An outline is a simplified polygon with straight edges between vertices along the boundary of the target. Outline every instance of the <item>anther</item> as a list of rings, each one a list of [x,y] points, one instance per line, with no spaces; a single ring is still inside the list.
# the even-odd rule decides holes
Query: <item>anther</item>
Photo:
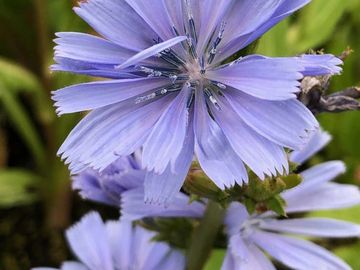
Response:
[[[201,74],[205,74],[206,70],[205,71],[204,56],[202,56],[201,58],[200,56],[199,62],[200,68],[200,72]]]
[[[171,64],[177,67],[181,66],[185,66],[185,61],[175,53],[172,49],[168,48],[158,54],[158,58],[159,57]]]
[[[162,96],[166,94],[171,92],[175,92],[181,90],[181,87],[178,83],[177,85],[173,85],[169,87],[165,88],[162,88],[151,93],[147,95],[138,97],[135,99],[135,103],[138,104],[153,99],[157,97]]]
[[[211,64],[213,61],[217,52],[217,48],[221,41],[222,41],[225,29],[226,24],[227,23],[223,21],[220,26],[219,32],[217,37],[212,46],[209,52],[208,64]]]
[[[191,107],[194,101],[195,97],[195,91],[192,87],[191,93],[188,99],[187,104],[187,109],[189,110]]]
[[[174,74],[175,75],[169,75],[169,77],[172,81],[172,83],[175,83],[178,78],[178,76]]]
[[[187,41],[187,43],[189,47],[191,55],[193,59],[197,59],[198,57],[195,46],[194,45],[193,40],[192,38],[188,36]]]
[[[195,24],[192,11],[190,0],[185,0],[186,10],[187,15],[188,19],[189,33],[191,38],[194,40],[195,44],[197,44],[198,40],[196,32]]]
[[[219,82],[215,81],[210,81],[211,84],[223,90],[225,90],[227,88],[226,85],[223,84]]]
[[[221,110],[221,109],[217,101],[211,92],[211,90],[207,88],[205,88],[204,91],[206,95],[210,101],[215,107],[217,110]]]
[[[144,73],[148,74],[148,77],[161,77],[163,75],[161,71],[159,71],[143,66],[139,66],[140,71],[144,72]]]
[[[176,36],[180,36],[180,34],[175,26],[173,24],[172,28],[173,32]],[[184,50],[187,50],[186,45],[186,41],[182,41],[181,44]]]

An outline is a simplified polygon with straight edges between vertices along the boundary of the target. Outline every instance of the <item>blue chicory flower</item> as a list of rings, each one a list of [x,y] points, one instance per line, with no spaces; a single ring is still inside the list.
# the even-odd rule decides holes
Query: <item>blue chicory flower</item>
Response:
[[[78,190],[83,199],[86,199],[114,206],[119,207],[121,195],[125,191],[138,188],[143,186],[146,172],[140,168],[139,152],[132,155],[118,158],[115,162],[109,165],[106,169],[101,172],[99,172],[89,168],[72,178],[72,185],[73,189]]]
[[[101,172],[90,169],[88,169],[73,177],[72,182],[73,189],[78,190],[83,199],[86,199],[112,206],[119,207],[123,204],[124,208],[124,217],[121,219],[136,220],[148,216],[156,216],[159,212],[168,217],[187,216],[191,217],[198,216],[202,216],[203,212],[203,205],[198,202],[193,202],[190,206],[188,196],[180,192],[176,194],[171,202],[171,207],[164,214],[163,208],[155,204],[144,203],[144,186],[146,171],[141,168],[141,151],[126,157],[121,157]],[[127,212],[129,212],[131,217],[127,217]]]
[[[59,154],[68,162],[73,173],[81,172],[88,167],[102,171],[121,156],[126,156],[143,147],[142,166],[147,170],[145,182],[145,195],[147,200],[162,203],[168,201],[180,190],[195,154],[204,172],[222,189],[249,181],[245,164],[262,179],[267,175],[282,174],[288,170],[288,162],[284,148],[299,149],[309,140],[310,133],[318,128],[317,121],[307,108],[296,99],[301,79],[305,76],[311,76],[340,73],[341,60],[331,55],[304,55],[296,57],[272,58],[259,55],[249,55],[230,62],[229,57],[249,45],[277,23],[305,5],[310,0],[258,0],[230,1],[206,0],[201,1],[185,0],[178,1],[166,0],[88,0],[80,3],[75,12],[97,31],[102,37],[79,33],[57,33],[54,70],[65,71],[107,78],[111,80],[74,85],[54,92],[53,98],[59,114],[91,110],[89,114],[75,127],[59,150]]]
[[[146,230],[138,226],[133,226],[131,222],[117,221],[109,221],[104,224],[99,214],[94,212],[84,216],[80,222],[75,225],[66,232],[67,239],[74,253],[81,262],[64,262],[60,269],[65,270],[126,270],[130,269],[137,270],[169,270],[167,269],[182,270],[185,268],[185,256],[179,251],[173,249],[168,245],[162,242],[155,242],[151,240],[156,234]],[[57,270],[53,268],[35,268],[32,270]]]
[[[323,248],[308,241],[293,237],[287,236],[287,234],[311,237],[339,238],[346,237],[360,237],[360,226],[347,222],[325,218],[297,218],[279,219],[275,213],[271,212],[249,215],[245,207],[237,202],[232,202],[227,210],[224,222],[228,239],[228,247],[222,268],[224,270],[246,269],[251,270],[275,270],[273,265],[263,251],[267,253],[275,259],[293,269],[305,270],[312,269],[346,270],[351,268],[344,262]],[[334,178],[345,171],[345,167],[342,161],[330,161],[315,166],[302,172],[303,182],[298,186],[283,193],[282,197],[287,201],[286,213],[290,214],[329,209],[340,209],[360,204],[360,193],[358,187],[352,185],[331,183]],[[141,209],[144,203],[141,199],[141,190],[129,190],[122,195],[122,220],[134,220],[145,217],[163,217],[174,216],[173,210],[179,208],[176,202],[169,204],[166,208],[159,206],[151,206],[154,210],[147,212]],[[291,160],[300,163],[305,161],[322,148],[330,140],[330,136],[324,132],[319,132],[313,135],[308,145],[301,151],[292,152]],[[205,210],[205,205],[199,203],[192,208],[193,203],[175,214],[179,216],[201,218]]]

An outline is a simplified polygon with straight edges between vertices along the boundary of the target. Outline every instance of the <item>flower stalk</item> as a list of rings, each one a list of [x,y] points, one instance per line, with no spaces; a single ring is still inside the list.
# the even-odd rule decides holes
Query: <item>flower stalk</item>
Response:
[[[194,230],[192,239],[187,255],[187,270],[198,270],[203,268],[213,248],[213,244],[215,240],[220,228],[223,223],[223,219],[225,214],[225,209],[223,208],[217,203],[213,201],[209,200],[205,213],[198,227]]]

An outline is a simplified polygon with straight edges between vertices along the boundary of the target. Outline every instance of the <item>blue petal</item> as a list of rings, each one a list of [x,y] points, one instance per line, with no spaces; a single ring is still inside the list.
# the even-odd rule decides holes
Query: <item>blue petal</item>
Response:
[[[192,122],[190,122],[188,126],[187,134],[181,151],[174,163],[173,168],[170,163],[163,173],[159,175],[152,171],[147,174],[145,181],[145,201],[152,203],[165,204],[170,203],[177,193],[181,188],[191,165],[193,159],[194,151],[194,133],[192,127]]]
[[[319,237],[335,238],[352,237],[360,237],[360,226],[352,223],[332,219],[322,218],[300,218],[298,219],[279,220],[273,219],[267,219],[263,220],[260,224],[261,229],[280,232],[292,234],[296,234]]]
[[[73,182],[72,187],[75,190],[79,190],[80,195],[83,199],[87,199],[105,204],[118,206],[118,202],[108,195],[102,188],[97,174],[90,170],[88,170],[73,178]]]
[[[235,151],[244,162],[246,164],[262,179],[264,179],[264,174],[271,176],[272,175],[276,175],[278,171],[281,175],[288,167],[288,163],[284,149],[280,146],[268,140],[247,126],[231,107],[231,105],[223,98],[219,97],[218,102],[221,109],[220,111],[212,107],[211,109],[216,121],[219,125]]]
[[[117,66],[116,68],[119,69],[124,69],[128,67],[136,64],[144,60],[161,52],[168,48],[169,48],[185,40],[186,40],[187,36],[180,36],[168,40],[158,44],[152,46],[142,51],[141,51],[128,59],[123,63]]]
[[[87,34],[70,32],[61,32],[56,34],[58,38],[54,40],[57,45],[55,48],[55,56],[69,58],[75,60],[83,61],[101,64],[111,64],[114,66],[125,61],[127,59],[131,57],[134,53],[132,50],[125,49],[118,45],[98,37]]]
[[[178,95],[164,111],[162,115],[155,125],[143,146],[143,167],[149,171],[153,171],[157,174],[162,174],[169,164],[174,168],[174,163],[181,151],[187,132],[189,121],[189,111],[187,107],[187,102],[191,93],[189,88],[185,85]]]
[[[121,215],[122,220],[139,220],[143,218],[150,217],[189,217],[198,218],[202,217],[204,212],[205,208],[204,204],[197,202],[189,202],[190,198],[184,194],[180,193],[176,194],[173,200],[165,206],[163,205],[157,205],[146,203],[144,201],[144,191],[142,187],[138,189],[134,189],[123,193],[121,201]]]
[[[166,8],[171,20],[171,26],[174,26],[179,33],[181,35],[185,35],[184,24],[183,7],[183,3],[182,1],[164,0],[164,1]]]
[[[167,269],[176,270],[181,270],[185,269],[186,264],[186,260],[184,255],[179,251],[173,251],[158,265],[156,266],[158,267],[153,270],[169,270]]]
[[[129,162],[132,158],[119,158],[118,160],[105,169],[102,173],[89,169],[81,173],[73,178],[73,189],[78,190],[83,198],[86,199],[119,207],[120,205],[120,200],[122,193],[128,190],[137,188],[143,185],[145,177],[145,171],[133,168]]]
[[[110,64],[108,65],[90,63],[90,62],[76,60],[69,58],[55,57],[56,64],[52,65],[51,68],[52,71],[61,71],[68,72],[85,75],[99,77],[114,79],[124,79],[139,78],[140,76],[133,74],[134,69],[121,70],[114,69],[114,66]]]
[[[224,270],[235,270],[239,269],[244,270],[276,270],[274,266],[271,262],[260,249],[256,247],[253,243],[243,239],[238,233],[237,235],[230,237],[227,254],[226,255],[225,260],[221,269]]]
[[[115,266],[114,269],[130,269],[133,263],[134,258],[133,257],[134,251],[132,250],[133,234],[133,226],[131,222],[126,222],[110,221],[106,223],[106,230],[107,236],[109,240],[109,245],[111,250],[112,256],[113,261]]]
[[[299,80],[303,78],[303,76],[300,72],[304,69],[303,67],[297,58],[269,58],[253,57],[249,56],[231,65],[226,65],[215,70],[210,70],[206,73],[207,78],[230,86],[255,97],[268,100],[284,100],[294,98],[296,98],[296,93],[300,91],[299,87],[300,85]]]
[[[123,47],[131,50],[138,51],[142,50],[152,45],[154,39],[157,39],[157,35],[151,29],[143,20],[128,4],[123,1],[95,0],[90,0],[85,2],[82,2],[78,5],[81,7],[74,8],[75,12],[82,18],[100,34],[107,39],[118,44]]]
[[[312,243],[304,240],[292,238],[271,233],[267,233],[258,231],[251,237],[255,242],[258,245],[276,259],[293,269],[298,269],[305,270],[312,269],[345,270],[350,270],[351,268],[344,262],[323,248]]]
[[[112,260],[110,248],[108,244],[108,239],[104,225],[99,214],[93,212],[83,217],[81,221],[68,230],[67,229],[66,235],[69,243],[73,251],[82,262],[91,269],[96,269],[113,270],[114,266]]]
[[[153,241],[152,240],[155,235],[155,232],[150,232],[140,227],[136,227],[134,230],[134,233],[132,241],[132,254],[133,258],[132,263],[132,268],[137,269],[145,269],[156,270],[157,266],[170,250],[168,246],[162,243],[158,243]]]
[[[200,18],[196,21],[199,21],[198,37],[197,50],[199,54],[204,52],[205,48],[211,40],[212,37],[216,39],[219,34],[215,32],[220,30],[218,28],[222,21],[225,21],[226,17],[225,17],[231,8],[233,8],[234,1],[202,0],[204,1],[199,1],[199,16]]]
[[[84,264],[76,262],[70,261],[63,263],[60,269],[44,267],[31,268],[31,270],[91,270],[84,265]]]
[[[53,100],[56,101],[55,105],[59,114],[71,113],[76,112],[95,109],[120,102],[139,95],[143,94],[148,91],[164,86],[168,85],[168,80],[156,78],[140,78],[138,79],[129,79],[105,81],[93,82],[70,86],[53,92]]]
[[[261,27],[257,28],[253,33],[250,34],[242,44],[243,47],[247,46],[255,40],[257,39],[274,26],[281,21],[303,7],[308,4],[311,0],[282,0],[280,5],[278,8],[271,17],[271,18],[262,24]]]
[[[150,1],[146,0],[140,0],[136,1],[126,0],[126,1],[139,15],[149,26],[162,40],[166,40],[170,39],[174,37],[174,33],[172,29],[172,21],[170,15],[167,10],[165,0],[154,0]]]
[[[221,48],[221,52],[216,62],[220,62],[253,42],[278,23],[302,7],[310,2],[310,0],[287,0],[275,1],[277,0],[267,1],[265,6],[263,1],[256,1],[262,7],[251,6],[254,1],[248,0],[246,1],[251,8],[247,10],[245,5],[243,12],[248,13],[248,10],[252,10],[249,13],[251,23],[248,26],[248,22],[243,22],[243,16],[239,16],[237,7],[232,9],[234,18],[232,24],[235,29],[240,24],[244,24],[243,28],[238,28],[238,30],[246,28],[248,31],[237,32],[241,35],[232,35],[232,31],[229,31],[229,41],[224,43],[224,44]],[[242,7],[243,1],[238,3],[240,10]],[[237,20],[242,20],[239,24]],[[255,15],[251,14],[255,12]]]
[[[239,203],[240,202],[232,202],[228,208],[225,217],[224,223],[226,226],[226,231],[227,235],[231,236],[236,234],[240,231],[242,227],[244,222],[249,219],[249,215],[244,205]]]
[[[311,137],[311,138],[305,146],[301,150],[297,151],[293,151],[290,155],[290,160],[293,162],[300,164],[304,162],[328,144],[331,139],[331,137],[328,133],[321,130],[318,130],[320,131],[314,133]]]
[[[299,149],[305,146],[309,139],[309,133],[317,129],[318,127],[318,123],[312,113],[301,103],[295,99],[292,99],[284,101],[271,101],[259,99],[236,90],[237,89],[228,88],[224,93],[228,101],[245,123],[266,138],[280,145],[293,149]]]
[[[64,262],[61,267],[61,270],[91,270],[88,268],[83,264],[76,262]]]
[[[118,104],[97,109],[88,114],[72,131],[61,147],[58,152],[67,163],[70,163],[70,168],[74,174],[83,170],[86,165],[96,170],[103,170],[121,156],[126,156],[131,154],[142,146],[151,129],[158,119],[172,97],[171,94],[167,96],[149,103],[134,104],[133,100],[127,100]]]
[[[295,198],[301,197],[307,193],[316,190],[320,185],[335,179],[336,177],[345,172],[346,168],[344,163],[340,161],[329,161],[331,162],[326,162],[312,167],[300,173],[303,179],[301,184],[294,188],[289,190],[284,193],[285,196]]]
[[[219,188],[223,189],[226,187],[230,187],[235,185],[235,183],[241,184],[248,181],[248,177],[246,169],[241,159],[235,152],[216,122],[211,119],[207,110],[205,100],[203,94],[196,93],[196,95],[194,128],[196,136],[195,152],[201,166],[204,171],[214,182]]]
[[[43,267],[34,267],[36,268],[31,268],[31,270],[59,270],[57,268]],[[84,269],[86,270],[86,268]]]
[[[235,1],[229,13],[226,17],[228,18],[227,21],[226,30],[224,34],[224,43],[227,44],[241,36],[251,33],[255,31],[265,22],[269,21],[272,17],[275,12],[280,5],[283,0],[270,0],[266,1],[258,0],[244,0],[240,1]],[[240,50],[241,48],[237,49]]]
[[[287,203],[286,212],[289,213],[304,212],[321,210],[338,209],[346,208],[354,206],[360,204],[360,192],[358,187],[354,185],[350,185],[331,183],[326,183],[319,186],[312,191],[306,193],[301,196],[287,196],[292,194],[290,193],[284,193],[283,196]]]
[[[341,60],[333,55],[329,54],[324,54],[322,55],[301,55],[300,60],[305,69],[306,70],[301,73],[305,76],[322,76],[332,74],[339,74],[342,70],[342,68],[338,66],[344,64]]]

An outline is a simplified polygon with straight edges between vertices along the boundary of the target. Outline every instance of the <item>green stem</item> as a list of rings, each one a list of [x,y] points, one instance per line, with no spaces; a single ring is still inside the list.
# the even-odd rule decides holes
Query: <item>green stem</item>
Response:
[[[188,250],[187,259],[187,270],[199,270],[203,268],[213,248],[213,244],[215,240],[221,226],[223,222],[225,211],[219,204],[213,201],[209,201],[204,216],[199,225],[194,231],[192,239],[190,246]]]

